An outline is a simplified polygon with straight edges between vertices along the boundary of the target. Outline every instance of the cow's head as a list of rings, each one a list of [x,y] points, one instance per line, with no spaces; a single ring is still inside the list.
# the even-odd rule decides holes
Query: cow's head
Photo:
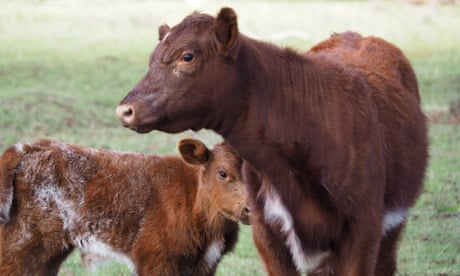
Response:
[[[242,89],[239,85],[239,74],[246,75],[235,67],[235,61],[239,38],[236,15],[232,9],[223,7],[216,18],[205,14],[195,13],[187,17],[179,24],[171,28],[166,25],[159,27],[159,42],[150,57],[149,70],[146,74],[121,102],[116,111],[122,125],[141,133],[145,133],[155,129],[173,133],[191,129],[209,128],[214,130],[230,128],[239,112]]]
[[[220,214],[224,217],[233,221],[240,221],[249,225],[250,210],[248,206],[248,196],[242,181],[241,171],[242,165],[242,159],[234,152],[232,148],[225,143],[218,144],[210,151],[201,141],[193,139],[184,139],[179,142],[178,147],[183,159],[189,164],[202,166],[200,173],[199,193],[198,197],[204,202],[210,206],[201,206],[209,209],[208,212],[212,214]]]

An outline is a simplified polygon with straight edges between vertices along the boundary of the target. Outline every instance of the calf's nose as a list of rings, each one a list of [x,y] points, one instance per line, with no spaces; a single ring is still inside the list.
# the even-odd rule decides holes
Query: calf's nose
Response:
[[[251,214],[250,213],[250,208],[248,207],[244,207],[243,212],[247,215]]]
[[[135,117],[134,116],[134,109],[131,105],[125,104],[120,104],[116,109],[116,114],[121,122],[125,125],[128,125],[132,123]]]
[[[251,214],[250,208],[248,207],[244,207],[242,211],[241,217],[240,220],[243,224],[249,225],[251,224],[250,220]]]

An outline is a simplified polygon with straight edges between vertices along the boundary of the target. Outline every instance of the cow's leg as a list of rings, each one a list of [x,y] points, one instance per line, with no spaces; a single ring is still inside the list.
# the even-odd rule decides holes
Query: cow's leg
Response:
[[[398,244],[402,231],[404,228],[404,224],[402,224],[388,231],[384,236],[380,244],[380,249],[377,261],[375,272],[375,276],[384,276],[393,275],[396,273],[397,265],[397,254]]]
[[[292,260],[292,257],[285,245],[272,231],[269,227],[265,225],[262,220],[252,221],[253,237],[254,241],[260,257],[263,262],[268,275],[299,275]]]
[[[350,276],[363,276],[374,275],[380,243],[382,235],[382,227],[380,218],[371,220],[363,220],[368,216],[359,216],[347,225],[347,230],[343,233],[346,235],[340,243],[338,253],[332,266],[333,275]]]
[[[299,275],[292,260],[292,257],[285,245],[266,223],[264,216],[264,196],[259,196],[260,190],[262,186],[262,179],[250,165],[248,162],[243,162],[243,172],[244,182],[247,183],[247,189],[250,197],[251,219],[253,238],[260,257],[264,265],[268,275]]]

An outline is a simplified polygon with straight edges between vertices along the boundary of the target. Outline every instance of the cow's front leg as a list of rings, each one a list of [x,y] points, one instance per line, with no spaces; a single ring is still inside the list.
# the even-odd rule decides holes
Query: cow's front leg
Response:
[[[275,232],[266,222],[264,216],[264,202],[265,198],[263,195],[265,187],[262,187],[262,179],[255,170],[248,163],[244,161],[243,170],[244,183],[246,183],[250,198],[251,216],[251,221],[253,238],[260,257],[263,263],[268,275],[299,275],[292,260],[292,257],[284,242],[280,238],[280,233]]]
[[[264,222],[258,220],[257,222],[253,221],[252,227],[253,231],[253,238],[260,257],[263,263],[268,275],[299,275],[292,260],[292,257],[285,245],[273,232]]]

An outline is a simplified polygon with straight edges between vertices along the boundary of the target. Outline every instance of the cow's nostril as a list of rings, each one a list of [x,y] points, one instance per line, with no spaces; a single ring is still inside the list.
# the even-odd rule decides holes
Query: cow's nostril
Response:
[[[245,213],[248,214],[250,213],[250,208],[249,207],[245,207],[244,210]]]
[[[123,114],[124,117],[131,117],[133,113],[131,108],[130,108],[126,110],[125,110]]]
[[[123,123],[127,123],[128,124],[132,122],[134,118],[134,110],[131,105],[119,105],[116,110],[116,113],[119,118]]]

